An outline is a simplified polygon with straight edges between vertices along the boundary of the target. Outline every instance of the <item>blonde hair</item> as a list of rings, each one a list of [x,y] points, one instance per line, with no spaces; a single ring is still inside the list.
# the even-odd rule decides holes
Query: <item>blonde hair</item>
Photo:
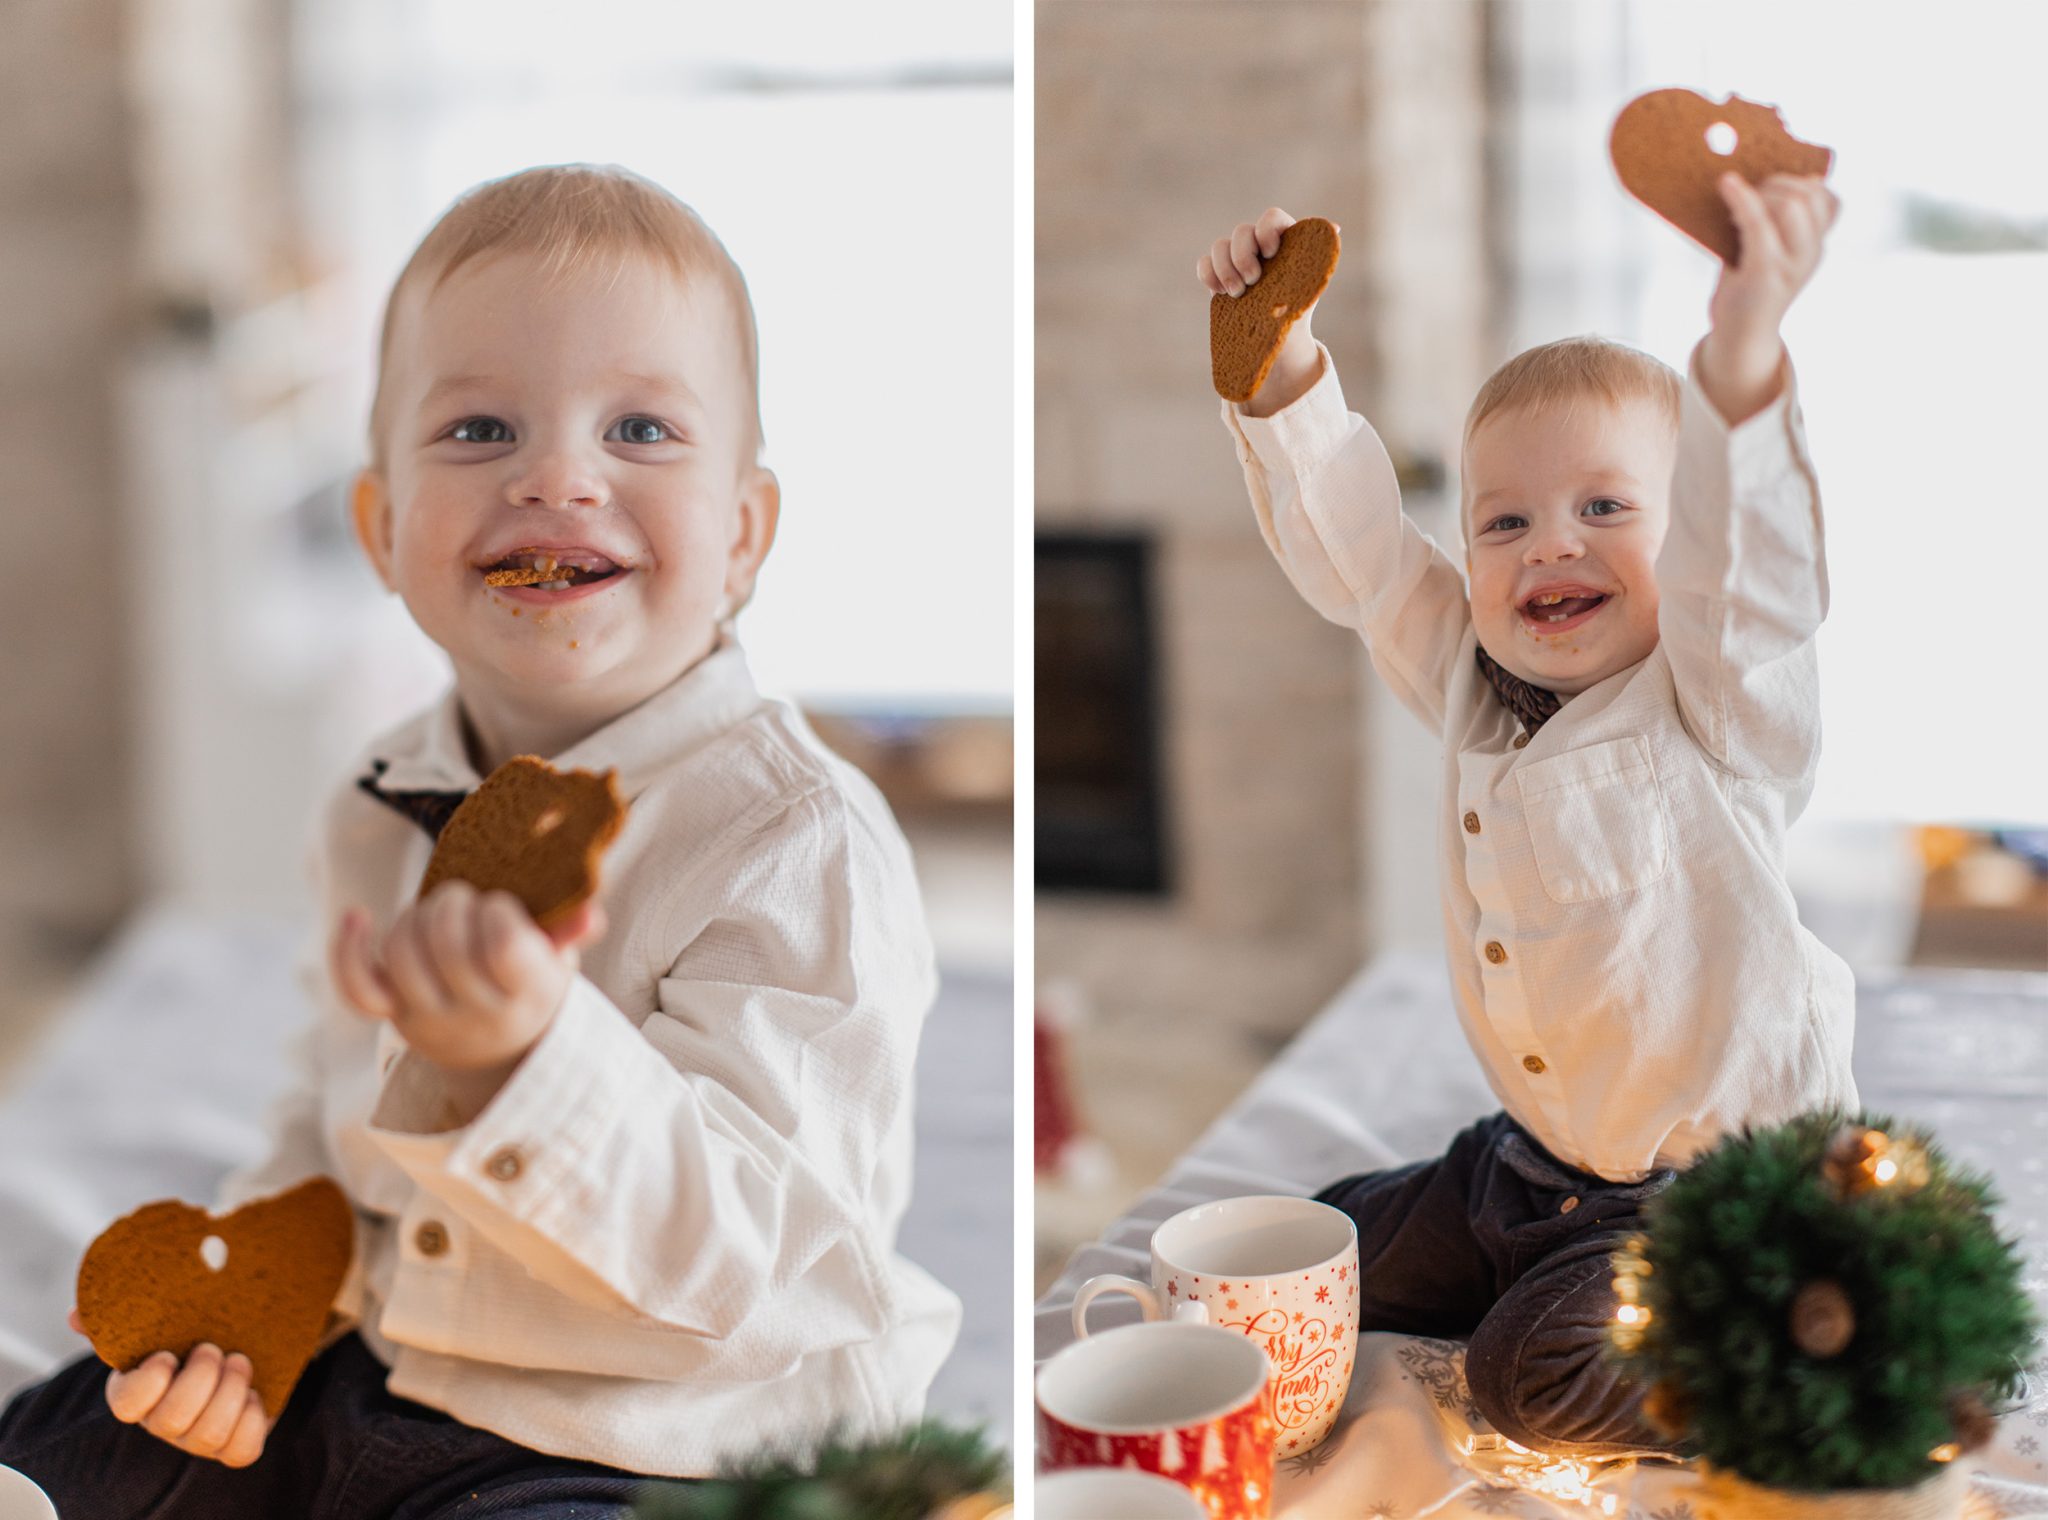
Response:
[[[566,278],[596,267],[610,267],[615,275],[634,256],[650,258],[681,280],[707,272],[727,296],[751,403],[746,410],[751,435],[743,462],[755,463],[763,440],[759,410],[758,337],[752,305],[743,275],[717,237],[691,208],[659,185],[618,165],[569,164],[533,168],[476,185],[458,197],[425,236],[392,286],[385,308],[379,345],[377,379],[369,421],[371,469],[383,471],[389,422],[386,385],[400,296],[411,284],[431,276],[430,294],[466,263],[492,253],[513,252],[537,255],[550,278]]]
[[[1669,365],[1642,351],[1595,335],[1564,338],[1526,350],[1500,366],[1486,381],[1472,403],[1465,422],[1464,437],[1467,446],[1478,427],[1497,413],[1520,407],[1542,409],[1594,398],[1610,406],[1643,399],[1662,409],[1674,431],[1678,428],[1682,381]]]

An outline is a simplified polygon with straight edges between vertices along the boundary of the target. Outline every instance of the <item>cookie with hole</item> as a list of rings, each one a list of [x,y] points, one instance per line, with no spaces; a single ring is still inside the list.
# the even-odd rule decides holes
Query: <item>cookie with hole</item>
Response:
[[[1732,95],[1718,104],[1689,89],[1667,87],[1635,97],[1618,113],[1610,134],[1610,156],[1623,186],[1640,201],[1729,264],[1739,260],[1739,236],[1718,188],[1719,176],[1732,170],[1754,185],[1773,174],[1826,176],[1833,164],[1833,150],[1795,138],[1788,132],[1777,108]]]
[[[459,805],[440,834],[418,891],[422,900],[445,880],[460,879],[482,891],[505,890],[518,897],[542,929],[558,924],[598,892],[602,856],[623,826],[626,808],[613,771],[557,770],[539,757],[526,755],[507,760]]]
[[[317,1177],[218,1217],[175,1199],[149,1203],[115,1221],[89,1246],[78,1268],[75,1299],[79,1321],[100,1360],[119,1370],[131,1370],[157,1351],[170,1351],[182,1361],[202,1341],[249,1357],[253,1386],[273,1420],[282,1409],[316,1350],[353,1252],[353,1212],[336,1182]]]

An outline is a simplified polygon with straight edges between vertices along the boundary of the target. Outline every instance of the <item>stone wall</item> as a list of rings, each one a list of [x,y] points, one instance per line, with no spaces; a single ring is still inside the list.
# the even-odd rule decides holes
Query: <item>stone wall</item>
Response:
[[[1356,405],[1374,414],[1399,457],[1443,456],[1474,385],[1487,304],[1482,225],[1483,7],[1326,0],[1040,0],[1036,29],[1036,493],[1040,523],[1065,529],[1138,528],[1158,533],[1167,785],[1178,890],[1166,901],[1048,894],[1036,914],[1039,980],[1071,979],[1101,1019],[1136,1031],[1197,1026],[1277,1038],[1312,1014],[1377,944],[1371,881],[1392,873],[1369,838],[1373,746],[1361,645],[1300,603],[1260,540],[1208,379],[1205,300],[1192,271],[1213,238],[1270,205],[1333,218],[1346,230],[1342,267],[1316,318]],[[1433,901],[1433,879],[1390,888]]]

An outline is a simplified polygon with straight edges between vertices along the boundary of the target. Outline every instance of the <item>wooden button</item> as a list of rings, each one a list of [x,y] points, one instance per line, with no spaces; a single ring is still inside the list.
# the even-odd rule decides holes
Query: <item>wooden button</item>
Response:
[[[1513,742],[1514,749],[1523,749],[1530,741],[1531,735],[1525,732],[1517,736]]]
[[[485,1169],[490,1176],[502,1182],[515,1181],[523,1172],[523,1158],[515,1147],[507,1146],[494,1153],[485,1164]]]
[[[1507,953],[1502,945],[1497,941],[1488,941],[1484,947],[1484,955],[1489,962],[1497,965],[1505,962],[1508,958]]]
[[[1577,1196],[1568,1196],[1560,1203],[1560,1214],[1569,1214],[1579,1206],[1580,1200]]]
[[[1467,811],[1463,816],[1463,827],[1467,833],[1476,835],[1481,832],[1481,823],[1475,811]]]
[[[422,1255],[429,1257],[438,1257],[448,1250],[449,1240],[445,1227],[437,1221],[427,1220],[420,1225],[415,1234],[415,1245]]]
[[[1532,1074],[1541,1074],[1547,1070],[1546,1064],[1540,1056],[1530,1055],[1523,1058],[1522,1064],[1526,1070]]]

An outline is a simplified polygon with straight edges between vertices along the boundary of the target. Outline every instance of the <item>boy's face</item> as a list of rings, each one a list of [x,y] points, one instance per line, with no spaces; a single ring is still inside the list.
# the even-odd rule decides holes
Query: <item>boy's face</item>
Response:
[[[609,270],[549,280],[530,255],[504,253],[466,264],[433,292],[404,294],[385,381],[392,389],[385,473],[359,477],[354,506],[355,528],[386,586],[400,593],[420,627],[450,655],[465,690],[487,689],[501,699],[619,712],[659,690],[714,647],[718,619],[744,599],[773,536],[778,500],[774,479],[750,458],[752,401],[724,293],[710,277],[684,283],[647,260],[630,259],[614,284]],[[569,589],[486,586],[485,572],[540,552],[556,557]]]
[[[1561,694],[1575,694],[1647,657],[1658,640],[1655,562],[1666,528],[1676,441],[1668,416],[1648,400],[1611,405],[1591,397],[1570,408],[1512,408],[1489,417],[1470,437],[1465,450],[1470,601],[1478,638],[1489,655],[1514,675]]]

